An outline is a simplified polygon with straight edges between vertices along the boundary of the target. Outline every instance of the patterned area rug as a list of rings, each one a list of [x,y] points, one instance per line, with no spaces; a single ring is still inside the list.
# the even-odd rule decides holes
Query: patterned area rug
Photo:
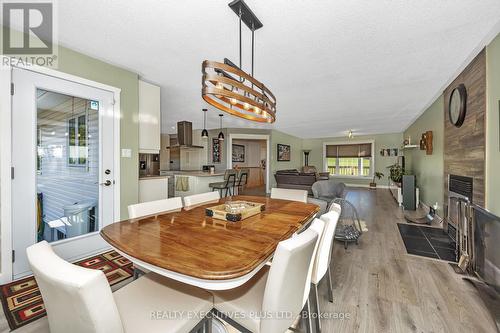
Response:
[[[33,276],[7,284],[2,285],[0,295],[4,312],[10,327],[13,330],[25,325],[46,315],[45,309],[40,291]],[[95,269],[99,269],[104,272],[111,287],[133,276],[133,270],[131,262],[114,251],[110,251],[74,263],[85,268]]]

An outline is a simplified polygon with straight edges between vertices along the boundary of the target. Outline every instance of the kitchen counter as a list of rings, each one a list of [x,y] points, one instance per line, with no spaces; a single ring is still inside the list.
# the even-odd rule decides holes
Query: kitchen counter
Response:
[[[224,174],[224,172],[216,172],[212,174],[210,172],[196,171],[173,171],[174,175],[185,176],[207,177],[212,177],[223,176]]]
[[[209,185],[210,183],[221,182],[224,180],[224,172],[220,173],[216,173],[212,174],[208,172],[196,171],[172,171],[175,178],[174,182],[175,190],[175,197],[181,197],[213,191],[212,190]],[[184,188],[181,186],[177,186],[179,182],[184,182]]]
[[[156,179],[169,178],[173,176],[167,175],[147,175],[145,176],[141,176],[140,175],[139,180]]]

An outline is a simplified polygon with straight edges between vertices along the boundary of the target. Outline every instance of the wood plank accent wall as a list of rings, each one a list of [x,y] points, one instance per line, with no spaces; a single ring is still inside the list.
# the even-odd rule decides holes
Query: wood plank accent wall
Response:
[[[464,70],[444,91],[444,110],[445,114],[444,139],[444,168],[445,204],[447,203],[448,175],[453,174],[471,177],[473,178],[473,202],[483,207],[485,203],[485,133],[486,97],[486,57],[484,48],[478,55]],[[467,94],[466,118],[463,124],[460,128],[455,127],[449,120],[448,105],[450,95],[453,89],[460,84],[461,82],[466,86]]]

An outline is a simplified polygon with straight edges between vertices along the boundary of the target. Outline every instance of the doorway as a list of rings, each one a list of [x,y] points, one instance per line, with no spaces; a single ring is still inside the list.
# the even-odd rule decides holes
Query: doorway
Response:
[[[115,119],[114,92],[72,81],[24,69],[14,68],[12,72],[12,82],[15,88],[12,98],[12,176],[11,187],[12,245],[13,251],[12,277],[18,279],[31,273],[26,256],[26,248],[39,241],[49,241],[58,255],[67,260],[73,260],[97,253],[109,247],[99,234],[101,228],[115,221],[119,196],[114,185],[119,181],[119,171],[116,167],[116,137],[117,131]]]
[[[269,135],[230,134],[229,143],[229,147],[228,162],[229,168],[244,168],[249,169],[249,175],[247,184],[240,194],[245,195],[250,195],[265,196],[269,191],[269,168],[268,164],[269,156]]]

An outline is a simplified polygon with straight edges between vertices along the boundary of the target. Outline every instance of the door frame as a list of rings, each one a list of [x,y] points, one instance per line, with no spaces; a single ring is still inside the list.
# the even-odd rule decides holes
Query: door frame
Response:
[[[232,169],[233,165],[232,158],[232,143],[233,139],[239,139],[260,140],[266,140],[266,193],[270,193],[270,186],[269,182],[270,174],[270,135],[262,134],[246,134],[230,133],[228,138],[227,155],[227,163],[228,169]]]
[[[12,187],[11,176],[12,154],[11,155],[12,143],[12,98],[11,94],[12,72],[13,67],[42,74],[103,90],[113,93],[114,102],[113,106],[114,122],[114,156],[116,156],[113,163],[115,177],[114,192],[114,217],[115,221],[120,221],[120,124],[121,114],[120,101],[121,89],[111,86],[52,69],[33,65],[18,64],[14,66],[6,66],[0,67],[0,258],[1,262],[0,271],[0,283],[4,284],[12,281],[13,275],[12,251],[13,247],[12,230],[12,210],[11,191]],[[1,57],[2,64],[6,64],[3,60],[4,56]]]

